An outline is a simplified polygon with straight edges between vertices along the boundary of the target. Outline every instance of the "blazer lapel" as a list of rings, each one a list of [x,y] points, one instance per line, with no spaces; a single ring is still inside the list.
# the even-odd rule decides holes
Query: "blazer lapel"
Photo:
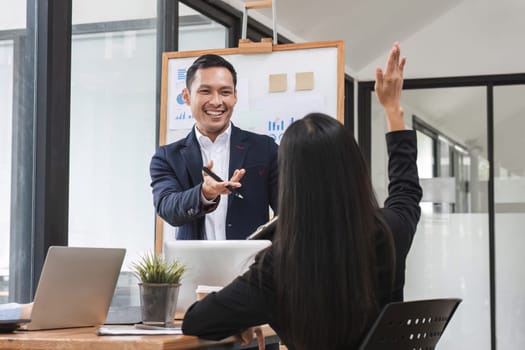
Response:
[[[186,167],[194,186],[202,181],[202,168],[203,164],[202,157],[199,145],[197,141],[196,136],[193,129],[192,132],[187,136],[185,144],[185,148],[180,151],[185,161]]]
[[[229,178],[231,178],[235,169],[239,169],[243,168],[244,163],[245,159],[248,149],[249,145],[246,141],[246,135],[244,131],[236,127],[232,123],[232,127],[230,143],[230,151],[229,174]],[[232,200],[234,196],[228,196],[228,205],[230,205]]]
[[[239,169],[243,167],[246,154],[248,150],[248,145],[245,141],[246,137],[245,133],[240,129],[232,125],[232,133],[230,143],[230,152],[229,173],[230,179],[235,169]]]

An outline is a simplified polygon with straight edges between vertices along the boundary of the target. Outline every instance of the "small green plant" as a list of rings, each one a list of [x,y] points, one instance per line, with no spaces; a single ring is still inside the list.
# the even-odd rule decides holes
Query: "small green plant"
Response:
[[[136,277],[143,283],[159,283],[176,284],[180,283],[182,277],[186,269],[185,265],[177,261],[169,262],[163,256],[152,253],[146,253],[136,262],[132,263],[131,267]]]

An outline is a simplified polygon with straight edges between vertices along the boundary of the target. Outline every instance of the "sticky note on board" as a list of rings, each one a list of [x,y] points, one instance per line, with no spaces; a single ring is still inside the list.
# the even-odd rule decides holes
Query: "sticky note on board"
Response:
[[[269,77],[269,92],[283,92],[287,90],[287,75],[285,74],[270,74]]]
[[[296,90],[313,90],[314,88],[314,73],[312,72],[299,72],[297,73],[296,74]]]

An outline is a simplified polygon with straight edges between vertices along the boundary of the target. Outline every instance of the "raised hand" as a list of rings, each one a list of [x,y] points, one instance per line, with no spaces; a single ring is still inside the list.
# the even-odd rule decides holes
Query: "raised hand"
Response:
[[[376,68],[376,73],[375,92],[378,99],[385,111],[387,118],[388,129],[391,131],[404,129],[403,110],[400,103],[401,92],[403,85],[403,74],[404,66],[406,62],[406,58],[400,56],[400,47],[398,42],[395,42],[389,55],[384,71],[380,67]]]

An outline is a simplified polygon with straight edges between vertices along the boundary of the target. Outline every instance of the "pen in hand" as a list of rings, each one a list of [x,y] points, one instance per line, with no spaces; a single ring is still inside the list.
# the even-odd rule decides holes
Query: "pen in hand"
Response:
[[[219,182],[224,182],[224,180],[223,180],[210,169],[208,167],[204,166],[202,170],[216,181]],[[232,194],[241,199],[245,198],[238,192],[237,193],[237,189],[229,185],[226,186],[226,187]]]

